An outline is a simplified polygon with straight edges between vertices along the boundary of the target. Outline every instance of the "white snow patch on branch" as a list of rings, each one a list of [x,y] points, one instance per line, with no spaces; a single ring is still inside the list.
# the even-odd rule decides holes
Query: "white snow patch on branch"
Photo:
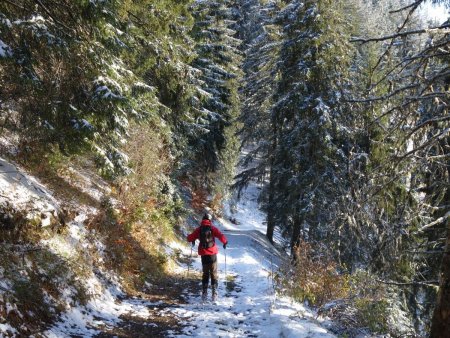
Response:
[[[8,57],[12,56],[12,51],[10,47],[1,40],[0,41],[0,57]]]

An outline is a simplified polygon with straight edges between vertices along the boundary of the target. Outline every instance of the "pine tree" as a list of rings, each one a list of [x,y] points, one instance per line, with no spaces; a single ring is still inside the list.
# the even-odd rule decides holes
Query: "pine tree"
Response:
[[[264,5],[257,1],[243,1],[240,9],[244,12],[243,17],[247,19],[241,33],[245,48],[246,57],[243,65],[245,85],[242,89],[242,94],[245,99],[240,117],[242,128],[239,132],[242,144],[248,151],[240,162],[244,168],[236,178],[235,187],[238,191],[238,198],[241,190],[252,180],[263,181],[268,174],[276,141],[276,124],[273,118],[272,111],[273,97],[275,93],[277,77],[279,56],[281,45],[281,28],[274,22],[282,4],[278,2],[270,2]],[[264,201],[262,206],[266,211],[273,203],[271,199],[273,188],[266,186],[260,196],[260,200]],[[273,241],[274,220],[268,217],[267,239]]]
[[[17,2],[1,3],[2,18],[1,22],[2,40],[8,51],[1,60],[5,67],[1,75],[4,103],[2,115],[11,115],[11,106],[18,114],[14,122],[21,136],[23,148],[40,144],[43,149],[56,149],[67,155],[82,151],[95,153],[103,172],[108,175],[123,174],[129,172],[126,155],[120,150],[126,140],[131,121],[151,121],[154,130],[167,134],[167,124],[174,133],[166,142],[170,143],[175,157],[183,150],[191,119],[191,102],[196,95],[194,70],[189,65],[193,58],[192,43],[188,35],[192,22],[188,7],[189,2],[169,1],[103,1],[61,2],[57,4],[43,0],[37,5],[32,1],[24,0]]]
[[[317,240],[325,239],[329,230],[325,227],[329,220],[336,190],[335,185],[339,184],[338,175],[335,168],[341,167],[342,158],[339,157],[339,144],[336,144],[339,127],[339,116],[343,113],[340,108],[341,88],[345,85],[350,49],[348,42],[345,24],[340,13],[342,4],[338,2],[304,2],[292,1],[283,11],[282,18],[285,29],[280,62],[280,77],[273,112],[278,130],[277,138],[278,142],[275,151],[271,178],[274,189],[274,204],[269,211],[268,217],[274,217],[277,223],[285,227],[291,234],[291,247],[296,246],[301,236]]]
[[[193,172],[199,176],[196,181],[206,183],[213,189],[213,195],[223,195],[228,188],[234,175],[234,167],[236,160],[238,148],[236,136],[236,119],[240,110],[240,104],[238,95],[239,79],[241,75],[239,68],[241,60],[239,49],[241,41],[235,37],[236,32],[233,28],[237,22],[233,9],[233,1],[204,1],[194,4],[193,11],[195,22],[192,32],[193,39],[197,42],[196,47],[197,56],[191,65],[200,73],[201,90],[204,94],[203,99],[197,104],[197,109],[200,113],[197,119],[197,129],[203,132],[191,139],[190,146],[193,150],[194,158]]]

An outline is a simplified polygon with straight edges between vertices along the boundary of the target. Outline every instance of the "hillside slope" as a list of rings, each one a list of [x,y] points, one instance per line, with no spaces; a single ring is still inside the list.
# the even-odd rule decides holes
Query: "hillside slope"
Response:
[[[183,302],[183,295],[175,282],[180,279],[169,266],[179,257],[179,244],[172,240],[153,247],[155,252],[163,251],[167,261],[167,275],[160,276],[161,271],[154,271],[154,275],[144,276],[142,292],[130,292],[122,273],[118,270],[117,255],[121,246],[128,248],[132,232],[112,242],[108,234],[118,231],[120,225],[105,223],[101,227],[94,224],[104,222],[100,205],[110,194],[110,188],[106,182],[88,170],[72,169],[69,182],[60,176],[58,183],[65,191],[55,191],[19,166],[0,157],[0,205],[2,218],[0,225],[0,337],[20,337],[36,335],[40,337],[95,336],[130,336],[134,337],[165,336],[168,329],[177,329],[179,320],[173,315],[163,311],[174,303]],[[78,193],[72,199],[67,196],[68,186]],[[131,261],[136,258],[129,252],[125,260]],[[137,239],[131,248],[139,249]],[[184,288],[190,281],[181,280]],[[129,262],[129,267],[141,262]],[[154,257],[144,256],[150,262]],[[168,284],[172,287],[161,287]]]
[[[274,277],[278,268],[283,262],[283,255],[268,242],[262,232],[263,216],[258,209],[256,198],[259,190],[252,185],[247,189],[242,200],[236,206],[233,223],[221,218],[218,224],[228,238],[230,244],[226,251],[222,249],[219,255],[220,279],[218,304],[199,304],[201,261],[194,256],[194,269],[188,268],[190,248],[175,241],[163,244],[166,256],[178,262],[165,279],[155,284],[146,281],[144,290],[139,294],[130,294],[124,287],[124,279],[106,264],[112,244],[106,240],[103,234],[90,225],[100,211],[96,206],[62,199],[44,184],[18,166],[1,158],[0,194],[4,217],[2,224],[2,256],[0,272],[0,336],[17,337],[35,335],[46,337],[150,337],[176,337],[199,336],[222,337],[332,337],[314,318],[314,314],[303,306],[275,294]],[[82,184],[84,193],[99,204],[109,192],[107,184],[97,177],[75,170],[71,180],[74,186]],[[32,241],[22,239],[21,230],[29,233],[29,229],[7,229],[9,222],[17,221],[17,214],[30,221],[41,235]],[[23,227],[31,227],[28,221]],[[9,235],[18,239],[15,243]],[[11,219],[6,218],[9,210]]]

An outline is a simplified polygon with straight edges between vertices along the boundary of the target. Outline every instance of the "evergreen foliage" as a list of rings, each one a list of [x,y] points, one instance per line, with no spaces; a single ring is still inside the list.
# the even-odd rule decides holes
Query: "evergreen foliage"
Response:
[[[232,182],[239,146],[236,136],[236,120],[240,112],[240,101],[238,95],[238,91],[241,74],[239,68],[241,61],[239,49],[241,42],[236,36],[235,30],[237,15],[233,9],[235,5],[233,1],[202,1],[194,4],[192,9],[195,20],[195,24],[192,31],[193,38],[196,42],[196,57],[191,65],[199,72],[200,91],[203,95],[194,108],[200,113],[193,127],[200,132],[193,133],[189,145],[192,150],[193,172],[200,176],[194,179],[199,183],[210,187],[214,198],[224,195]]]
[[[243,168],[233,185],[238,191],[255,179],[265,183],[261,194],[262,207],[267,213],[267,238],[273,242],[277,231],[295,262],[301,261],[299,245],[309,247],[311,265],[321,257],[334,257],[322,269],[338,281],[343,270],[350,281],[363,267],[371,278],[390,286],[391,300],[366,298],[356,306],[362,315],[376,306],[383,314],[396,308],[409,315],[407,331],[396,331],[384,315],[382,329],[398,335],[428,332],[435,301],[440,300],[438,309],[448,308],[449,271],[441,262],[449,245],[449,90],[450,78],[448,21],[426,30],[418,12],[423,0],[406,3],[400,0],[269,0],[122,0],[8,0],[0,2],[0,125],[3,133],[17,137],[22,158],[51,153],[66,156],[83,154],[95,158],[102,173],[129,188],[123,196],[136,211],[150,200],[163,201],[161,210],[152,209],[152,216],[164,212],[169,220],[180,207],[173,199],[175,186],[181,182],[202,191],[201,204],[208,198],[217,211],[232,182],[240,147],[246,149],[241,164]],[[432,331],[433,338],[449,319],[436,309]],[[293,273],[292,288],[302,298],[314,299],[313,286],[304,297],[306,281],[299,287]],[[440,297],[435,296],[441,270],[442,274]]]
[[[279,229],[295,257],[296,247],[301,240],[317,244],[315,249],[331,252],[342,267],[352,273],[362,266],[395,287],[396,298],[408,298],[405,306],[390,301],[387,308],[400,307],[409,314],[410,330],[418,331],[427,325],[436,295],[434,286],[439,275],[440,263],[444,250],[448,216],[448,167],[448,96],[445,92],[448,88],[448,36],[443,27],[430,32],[426,31],[417,12],[422,0],[406,6],[400,1],[292,1],[281,3],[282,10],[275,20],[267,19],[267,10],[258,16],[248,15],[254,30],[242,29],[247,32],[244,94],[246,99],[241,119],[244,123],[241,132],[243,144],[250,150],[242,163],[246,168],[237,178],[236,187],[241,188],[253,179],[267,179],[262,196],[263,206],[267,213],[267,237],[272,241],[275,229]],[[264,8],[260,1],[242,1],[249,8]],[[275,27],[273,35],[269,38],[269,27]],[[277,2],[269,2],[268,9]]]

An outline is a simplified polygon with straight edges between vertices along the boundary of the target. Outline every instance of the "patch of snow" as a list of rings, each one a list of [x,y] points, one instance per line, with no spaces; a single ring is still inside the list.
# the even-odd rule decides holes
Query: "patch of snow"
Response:
[[[6,153],[11,154],[9,155],[15,156],[18,154],[18,150],[17,145],[18,141],[17,137],[16,137],[9,135],[9,137],[5,137],[3,134],[1,137],[0,135],[0,147],[2,147]],[[0,170],[1,172],[1,167]]]
[[[9,28],[13,27],[12,26],[11,22],[6,16],[1,13],[0,14],[0,24],[4,25]]]
[[[137,88],[144,89],[150,92],[154,92],[155,91],[155,87],[148,85],[142,82],[138,81],[139,82],[135,82],[134,85]]]
[[[69,287],[64,290],[61,300],[66,306],[66,311],[60,316],[58,321],[53,326],[43,333],[44,337],[52,338],[56,337],[71,336],[93,337],[100,333],[101,329],[116,327],[121,321],[120,316],[128,314],[145,319],[150,317],[149,307],[154,305],[154,303],[133,299],[125,299],[125,294],[121,287],[118,279],[115,275],[103,270],[93,262],[93,269],[95,273],[89,272],[82,282],[90,299],[86,305],[73,304],[75,290]],[[67,232],[64,238],[55,236],[42,242],[50,251],[67,259],[75,259],[80,253],[96,251],[102,257],[104,250],[104,246],[99,240],[93,240],[93,234],[88,232],[83,223],[88,216],[80,213],[68,226]]]
[[[242,191],[240,201],[232,199],[225,202],[224,207],[225,218],[220,220],[225,229],[230,230],[257,230],[264,234],[266,230],[266,214],[260,210],[259,207],[258,199],[261,189],[258,185],[252,183],[249,187]]]
[[[172,310],[173,313],[184,320],[186,326],[181,334],[169,333],[170,337],[257,337],[270,338],[275,337],[298,338],[304,337],[315,338],[330,338],[334,336],[325,329],[322,322],[316,319],[316,314],[302,304],[296,302],[289,298],[279,296],[275,291],[274,282],[272,278],[286,257],[268,242],[264,234],[265,230],[263,223],[265,216],[259,209],[257,200],[260,190],[256,184],[252,183],[243,191],[242,198],[233,207],[230,212],[230,204],[226,205],[226,218],[232,217],[235,224],[223,219],[212,222],[223,231],[229,242],[226,250],[221,248],[218,255],[219,277],[219,298],[214,304],[201,302],[200,295],[190,294],[189,304],[182,305]],[[198,275],[202,269],[199,257],[194,249],[195,260],[193,268]],[[186,247],[182,250],[186,256],[190,256],[190,248]]]
[[[6,160],[0,157],[0,204],[4,204],[8,203],[18,210],[23,210],[27,212],[27,218],[32,219],[39,215],[42,221],[42,226],[46,226],[50,224],[52,217],[56,217],[59,209],[59,204],[49,191],[39,182],[33,177],[25,173],[17,167]]]
[[[94,130],[94,128],[87,120],[83,119],[72,119],[71,121],[73,125],[74,128],[78,130],[82,129],[93,130]]]
[[[12,52],[11,47],[10,47],[5,43],[1,40],[0,41],[0,57],[5,58],[3,57],[8,57],[12,56]]]
[[[12,56],[12,51],[10,47],[1,40],[0,41],[0,57],[8,57]]]
[[[122,88],[118,82],[110,78],[102,76],[100,76],[94,81],[95,89],[95,94],[103,98],[112,98],[119,99],[123,98],[123,96],[119,94],[114,93],[116,92],[121,94],[123,90]],[[109,88],[111,87],[112,89]]]
[[[5,324],[1,324],[0,322],[0,333],[11,334],[16,334],[18,333],[17,330],[7,323]]]
[[[143,319],[148,319],[150,315],[149,307],[157,304],[137,299],[128,299],[120,301],[117,297],[124,295],[120,289],[114,288],[104,288],[102,282],[96,277],[92,277],[85,282],[91,288],[89,291],[95,292],[96,296],[91,299],[86,306],[74,306],[61,315],[58,322],[45,332],[43,333],[44,337],[52,338],[75,335],[85,337],[93,337],[100,333],[100,328],[110,327],[111,328],[117,326],[121,321],[120,316],[127,314],[132,314]]]

